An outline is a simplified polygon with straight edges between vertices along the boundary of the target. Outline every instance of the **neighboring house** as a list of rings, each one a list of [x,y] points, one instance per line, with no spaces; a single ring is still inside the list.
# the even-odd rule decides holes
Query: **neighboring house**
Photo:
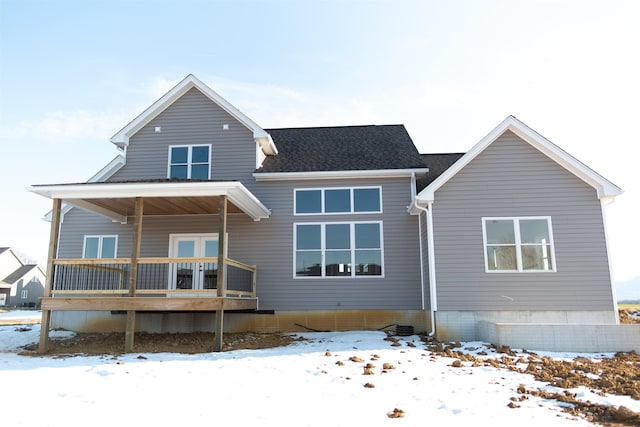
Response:
[[[49,325],[77,330],[126,330],[126,350],[132,350],[134,331],[270,331],[379,329],[394,325],[410,326],[443,339],[479,339],[485,322],[564,323],[602,323],[614,325],[618,322],[609,264],[603,206],[621,190],[510,115],[466,154],[420,154],[403,125],[263,129],[191,74],[111,138],[122,153],[86,183],[31,186],[30,191],[53,199],[50,263],[53,274],[43,302],[43,333],[40,350],[45,352]],[[216,333],[216,349],[221,347],[222,333]]]
[[[9,247],[0,248],[0,306],[15,307],[35,307],[39,306],[39,300],[44,294],[45,275],[38,265],[32,264],[23,264],[22,260]]]

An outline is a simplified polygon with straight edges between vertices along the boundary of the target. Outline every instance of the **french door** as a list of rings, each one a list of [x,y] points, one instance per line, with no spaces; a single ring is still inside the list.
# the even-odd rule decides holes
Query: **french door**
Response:
[[[188,290],[216,289],[217,281],[218,263],[191,262],[171,263],[169,289]],[[218,257],[218,233],[212,234],[174,234],[170,235],[170,250],[169,257],[173,258],[178,257],[194,258],[211,257]]]

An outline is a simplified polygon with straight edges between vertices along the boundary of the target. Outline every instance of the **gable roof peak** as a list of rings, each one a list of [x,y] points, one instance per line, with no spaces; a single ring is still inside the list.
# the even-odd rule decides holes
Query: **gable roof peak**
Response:
[[[187,92],[193,88],[195,88],[253,132],[254,139],[266,155],[272,155],[277,154],[277,149],[270,136],[267,132],[252,120],[191,73],[187,76],[114,135],[109,140],[120,148],[126,147],[129,143],[130,136],[132,136]]]
[[[511,131],[524,141],[532,146],[591,186],[595,188],[599,199],[612,199],[623,193],[621,188],[612,183],[525,124],[514,116],[510,114],[498,125],[441,175],[432,182],[417,195],[417,199],[426,202],[435,200],[435,192],[451,178],[507,131]]]

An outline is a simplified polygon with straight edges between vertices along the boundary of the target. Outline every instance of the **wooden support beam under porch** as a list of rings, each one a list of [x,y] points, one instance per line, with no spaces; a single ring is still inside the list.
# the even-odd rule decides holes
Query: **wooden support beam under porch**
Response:
[[[211,297],[177,297],[173,298],[141,296],[137,297],[49,297],[41,299],[41,307],[43,311],[55,311],[59,310],[68,311],[203,311],[236,310],[256,310],[258,303],[257,298]]]

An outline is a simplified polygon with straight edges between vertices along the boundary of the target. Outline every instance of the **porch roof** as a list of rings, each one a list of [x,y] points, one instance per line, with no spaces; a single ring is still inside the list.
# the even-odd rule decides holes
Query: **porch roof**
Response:
[[[109,182],[39,185],[31,185],[27,190],[52,199],[60,199],[71,205],[97,213],[119,222],[125,223],[127,216],[135,215],[135,199],[140,196],[145,199],[144,215],[218,214],[219,196],[226,196],[229,202],[229,213],[244,213],[256,221],[269,217],[270,211],[242,183],[234,181],[187,181],[165,180],[148,180],[146,181]]]

